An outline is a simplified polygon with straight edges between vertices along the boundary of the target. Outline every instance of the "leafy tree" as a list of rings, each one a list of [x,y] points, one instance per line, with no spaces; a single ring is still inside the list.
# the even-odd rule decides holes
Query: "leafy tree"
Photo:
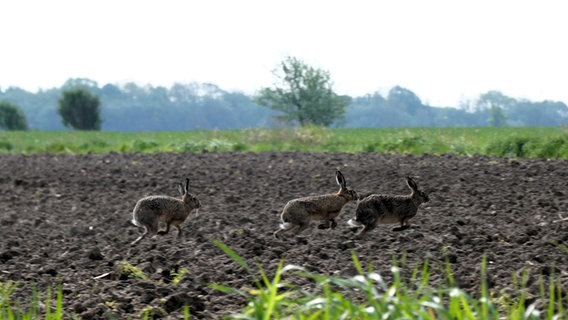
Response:
[[[70,128],[78,130],[100,130],[101,125],[100,110],[100,102],[98,97],[92,94],[87,90],[83,88],[79,88],[77,89],[71,89],[63,91],[63,95],[59,102],[59,107],[58,112],[61,116],[63,125]]]
[[[389,106],[399,111],[403,111],[409,114],[414,115],[423,105],[421,101],[416,94],[409,90],[398,86],[394,86],[389,92],[387,99]]]
[[[495,106],[507,111],[511,108],[515,106],[517,102],[514,98],[510,98],[499,91],[488,91],[487,93],[481,94],[479,99],[477,100],[476,105],[477,110],[490,109]]]
[[[26,119],[21,109],[17,106],[9,102],[4,101],[0,101],[0,128],[7,130],[27,130],[28,128]]]
[[[555,126],[566,125],[568,122],[568,106],[562,102],[545,101],[539,102],[533,102],[525,100],[520,100],[508,114],[510,121],[517,126],[518,124],[526,126]]]
[[[384,116],[377,116],[377,110],[385,110],[386,100],[379,92],[375,92],[375,93],[353,98],[351,105],[347,108],[345,116],[346,120],[345,127],[380,127],[385,125],[382,121]]]
[[[292,57],[288,57],[280,63],[281,69],[273,71],[279,82],[274,88],[262,88],[254,101],[261,105],[283,113],[278,118],[289,123],[298,123],[302,126],[313,125],[329,126],[342,120],[346,109],[351,100],[348,96],[338,96],[333,90],[329,72],[311,67],[299,59]]]
[[[120,88],[115,85],[111,84],[106,84],[101,88],[100,92],[101,96],[106,96],[107,98],[120,99],[122,93],[120,89]]]
[[[58,103],[64,91],[73,89],[82,88],[99,98],[102,106],[101,117],[105,119],[103,128],[114,131],[146,131],[212,129],[229,129],[271,127],[275,126],[275,115],[286,116],[283,112],[262,106],[255,102],[253,98],[243,93],[225,91],[213,84],[201,83],[174,84],[170,87],[155,87],[133,83],[119,85],[107,84],[101,87],[93,80],[78,78],[68,80],[62,87],[31,92],[15,87],[0,89],[0,101],[7,101],[18,106],[26,117],[27,126],[40,130],[60,130],[65,128],[58,110]],[[508,97],[497,91],[489,91],[472,100],[462,101],[460,108],[440,108],[423,104],[417,96],[409,90],[398,86],[391,89],[384,97],[378,92],[361,96],[355,96],[343,115],[344,120],[340,125],[348,127],[405,127],[428,126],[480,126],[499,124],[499,121],[489,123],[492,106],[499,107],[506,116],[506,125],[515,126],[559,126],[568,124],[568,106],[562,102],[548,100],[536,102]],[[291,122],[300,123],[299,118],[292,118]],[[282,67],[289,65],[288,61],[283,61]],[[283,69],[279,68],[280,74],[284,74]],[[338,120],[331,125],[339,125]],[[298,92],[298,96],[306,94]],[[321,112],[315,116],[322,116]]]
[[[83,88],[91,90],[98,90],[98,85],[96,81],[86,78],[70,78],[63,84],[62,88],[65,89]]]
[[[490,109],[488,123],[490,126],[497,127],[501,127],[506,125],[506,118],[504,113],[502,109],[498,106],[492,105]]]

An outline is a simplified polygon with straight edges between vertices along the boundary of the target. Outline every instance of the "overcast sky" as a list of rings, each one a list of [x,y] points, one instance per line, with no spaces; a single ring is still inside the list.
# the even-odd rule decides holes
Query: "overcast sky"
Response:
[[[568,102],[568,21],[565,1],[479,1],[400,0],[394,1],[323,1],[171,0],[153,1],[101,0],[93,1],[71,0],[3,0],[0,4],[0,89],[14,86],[33,91],[61,86],[68,78],[88,78],[100,84],[134,82],[141,85],[168,86],[174,83],[211,82],[227,90],[237,90],[250,94],[275,82],[271,71],[287,55],[299,58],[310,65],[330,72],[336,93],[357,96],[378,91],[385,95],[392,86],[399,85],[416,93],[424,103],[439,106],[457,106],[460,102],[491,90],[498,90],[509,96],[537,101],[547,99]]]

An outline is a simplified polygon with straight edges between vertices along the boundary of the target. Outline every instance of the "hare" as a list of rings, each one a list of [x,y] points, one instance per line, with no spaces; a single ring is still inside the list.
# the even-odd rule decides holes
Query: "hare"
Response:
[[[137,202],[133,211],[133,218],[131,222],[136,226],[145,228],[144,233],[131,244],[134,245],[144,238],[147,234],[154,235],[163,235],[168,233],[172,224],[178,231],[178,239],[182,232],[180,225],[184,222],[191,212],[195,209],[196,216],[198,214],[198,210],[201,206],[199,200],[193,195],[189,193],[189,179],[186,179],[185,190],[180,182],[178,185],[178,189],[181,195],[181,199],[168,196],[148,196],[141,199]],[[160,224],[166,224],[166,230],[160,230]]]
[[[428,202],[429,198],[427,194],[418,189],[416,182],[411,177],[407,177],[406,182],[411,190],[410,195],[386,195],[372,194],[358,201],[355,219],[350,219],[347,223],[351,226],[359,229],[356,237],[360,238],[368,231],[373,229],[379,224],[396,223],[400,223],[400,227],[393,228],[393,231],[401,231],[409,228],[410,224],[409,220],[416,215],[420,204]]]
[[[324,220],[323,224],[318,225],[318,228],[323,229],[331,228],[334,229],[337,225],[335,219],[339,214],[344,205],[349,202],[357,199],[357,193],[347,188],[345,178],[339,170],[336,173],[336,183],[340,186],[340,190],[334,194],[329,194],[299,198],[289,201],[285,206],[281,215],[282,224],[280,225],[280,229],[274,232],[274,237],[278,239],[281,234],[288,231],[293,231],[294,236],[298,234],[309,227],[310,221],[315,220]]]

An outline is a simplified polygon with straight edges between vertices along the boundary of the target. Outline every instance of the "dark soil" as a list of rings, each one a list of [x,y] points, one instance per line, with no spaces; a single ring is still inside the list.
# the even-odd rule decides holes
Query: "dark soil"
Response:
[[[564,292],[568,292],[568,254],[553,243],[568,245],[568,221],[556,221],[568,217],[568,162],[564,160],[507,159],[478,156],[471,157],[320,153],[290,153],[122,154],[82,155],[0,155],[0,282],[11,280],[20,284],[12,297],[22,305],[29,304],[34,288],[44,297],[48,287],[61,285],[66,316],[88,319],[137,317],[144,308],[153,308],[157,317],[181,318],[184,305],[189,305],[194,318],[218,318],[241,310],[247,302],[241,297],[222,293],[207,286],[212,282],[238,288],[254,288],[254,279],[212,242],[217,239],[232,248],[252,266],[261,265],[270,276],[281,259],[319,274],[351,276],[355,274],[351,254],[352,249],[366,267],[370,265],[388,280],[393,260],[406,256],[402,274],[408,278],[413,268],[429,261],[432,285],[445,286],[445,261],[449,261],[457,285],[474,296],[479,294],[481,262],[486,255],[489,290],[497,296],[517,296],[513,275],[529,274],[525,291],[532,301],[540,301],[540,281],[548,282],[552,275],[559,280]],[[372,193],[407,194],[404,176],[412,175],[421,188],[430,193],[430,202],[422,205],[409,230],[392,232],[393,225],[381,225],[360,240],[352,240],[353,234],[346,222],[354,215],[355,203],[346,204],[334,230],[321,230],[313,226],[299,236],[277,240],[272,237],[280,222],[279,214],[287,201],[297,197],[336,192],[335,169],[341,169],[349,186],[361,194]],[[152,194],[177,195],[177,184],[186,177],[190,177],[190,192],[198,195],[202,205],[198,216],[193,215],[186,221],[182,238],[176,239],[176,230],[155,239],[147,238],[134,247],[129,244],[143,232],[130,223],[132,209],[139,198]],[[130,278],[119,268],[126,262],[141,269],[149,279]],[[184,269],[188,271],[178,284],[172,283],[175,273]],[[299,285],[314,286],[301,278],[295,280]]]

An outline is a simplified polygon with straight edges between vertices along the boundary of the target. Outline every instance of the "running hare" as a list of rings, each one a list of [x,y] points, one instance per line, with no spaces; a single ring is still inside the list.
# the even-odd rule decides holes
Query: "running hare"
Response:
[[[310,221],[315,220],[324,220],[323,224],[318,225],[318,228],[323,229],[330,228],[330,223],[333,230],[337,225],[335,219],[339,214],[344,205],[349,202],[357,199],[357,193],[347,188],[345,179],[339,170],[336,173],[336,183],[340,186],[340,190],[336,193],[316,196],[312,196],[295,199],[288,202],[283,209],[281,216],[282,223],[279,230],[273,233],[275,238],[279,238],[280,234],[289,231],[293,231],[294,236],[298,234],[309,227]]]
[[[410,195],[386,195],[372,194],[360,200],[357,205],[355,219],[350,219],[347,223],[351,226],[360,229],[355,237],[361,237],[368,231],[373,229],[379,224],[396,223],[400,223],[400,227],[393,228],[393,231],[401,231],[407,229],[410,225],[409,220],[416,215],[420,204],[428,202],[429,198],[427,194],[418,189],[416,182],[408,176],[405,181],[411,190]]]
[[[182,234],[181,225],[194,209],[197,216],[198,210],[201,206],[199,200],[193,195],[189,193],[189,179],[186,179],[186,185],[184,190],[182,183],[178,184],[178,189],[181,195],[181,199],[168,196],[150,196],[140,199],[137,203],[133,211],[133,218],[131,222],[136,226],[145,228],[144,233],[131,244],[134,245],[144,238],[147,234],[154,235],[163,235],[168,233],[172,224],[178,231],[178,237]],[[166,224],[166,230],[160,230],[160,224]]]

